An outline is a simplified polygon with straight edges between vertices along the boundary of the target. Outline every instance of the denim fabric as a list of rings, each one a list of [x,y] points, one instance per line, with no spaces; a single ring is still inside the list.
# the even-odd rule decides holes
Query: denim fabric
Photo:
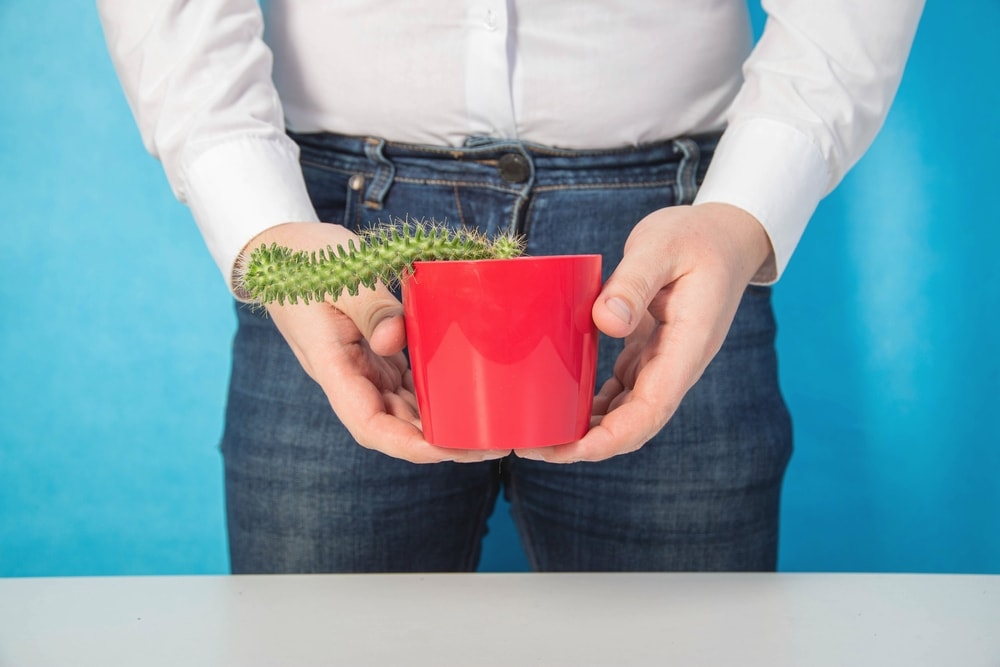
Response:
[[[250,308],[240,305],[223,447],[232,572],[474,571],[487,519],[501,490],[506,494],[532,567],[539,570],[771,570],[776,566],[780,488],[791,450],[791,425],[778,385],[769,288],[749,287],[725,345],[664,430],[638,452],[602,462],[555,465],[515,458],[479,464],[413,465],[357,446],[330,409],[322,391],[306,376],[272,323]],[[614,151],[566,151],[515,142],[473,138],[462,148],[424,147],[326,135],[295,136],[311,196],[321,219],[354,227],[397,217],[427,217],[492,233],[512,229],[527,234],[529,254],[601,253],[606,278],[617,264],[630,227],[653,209],[692,201],[717,137],[697,137]],[[610,375],[621,342],[601,337],[598,386]]]

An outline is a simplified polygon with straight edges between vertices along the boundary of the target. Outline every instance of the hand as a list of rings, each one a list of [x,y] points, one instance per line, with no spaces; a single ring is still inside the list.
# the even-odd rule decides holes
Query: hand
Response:
[[[660,209],[638,222],[626,242],[623,259],[605,285],[594,306],[593,319],[600,330],[613,337],[625,337],[625,346],[615,364],[614,375],[601,387],[595,399],[591,430],[578,442],[553,447],[516,451],[519,456],[552,462],[597,461],[639,449],[663,427],[723,344],[745,288],[772,254],[769,239],[757,219],[741,209],[720,203]]]
[[[402,306],[383,285],[375,291],[362,289],[358,296],[341,295],[336,302],[267,306],[267,311],[307,374],[323,388],[332,408],[359,444],[395,457],[418,463],[450,461],[473,462],[502,457],[510,452],[463,451],[436,447],[423,439],[411,374],[402,351],[405,345],[405,331]],[[287,223],[262,232],[248,245],[248,249],[276,243],[298,250],[314,250],[346,243],[355,236],[344,227],[325,223]]]

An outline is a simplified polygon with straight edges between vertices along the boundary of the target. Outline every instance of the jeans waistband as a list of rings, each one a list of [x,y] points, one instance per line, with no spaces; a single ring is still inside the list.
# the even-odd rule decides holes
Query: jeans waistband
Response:
[[[498,157],[513,150],[522,150],[529,154],[539,168],[573,168],[577,162],[584,168],[601,167],[637,166],[646,163],[681,162],[694,144],[703,157],[714,152],[722,132],[707,133],[630,146],[594,149],[568,149],[515,140],[478,136],[469,137],[464,145],[455,147],[398,142],[367,136],[351,136],[328,133],[289,133],[297,141],[317,148],[361,156],[369,155],[373,146],[378,146],[386,158],[408,158],[454,160],[480,160]]]
[[[489,178],[498,187],[527,196],[532,189],[561,186],[569,182],[607,183],[609,178],[629,179],[638,174],[659,174],[675,183],[678,194],[677,203],[691,203],[722,133],[715,133],[678,138],[634,146],[599,149],[565,149],[516,140],[476,136],[471,137],[461,146],[442,146],[395,142],[376,137],[348,136],[329,133],[288,133],[297,143],[312,154],[336,154],[365,160],[372,168],[365,186],[365,207],[378,209],[397,175],[433,172],[436,177]]]

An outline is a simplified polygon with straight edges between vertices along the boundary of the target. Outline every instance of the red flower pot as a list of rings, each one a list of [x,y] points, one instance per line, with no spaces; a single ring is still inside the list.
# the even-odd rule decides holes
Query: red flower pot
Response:
[[[439,446],[466,449],[514,449],[555,445],[577,440],[588,430],[594,392],[598,335],[590,312],[601,287],[601,259],[598,254],[493,260],[416,262],[412,273],[403,281],[403,298],[410,359],[425,440]]]

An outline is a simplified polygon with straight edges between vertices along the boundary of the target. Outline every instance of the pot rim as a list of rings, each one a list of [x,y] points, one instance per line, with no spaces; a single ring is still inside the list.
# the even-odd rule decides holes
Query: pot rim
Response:
[[[587,254],[536,255],[523,255],[515,257],[505,258],[494,258],[467,260],[468,259],[447,259],[425,260],[417,260],[413,262],[413,267],[446,264],[478,264],[504,262],[519,261],[545,261],[575,259],[586,259],[601,258],[602,256],[596,253],[589,253]]]

